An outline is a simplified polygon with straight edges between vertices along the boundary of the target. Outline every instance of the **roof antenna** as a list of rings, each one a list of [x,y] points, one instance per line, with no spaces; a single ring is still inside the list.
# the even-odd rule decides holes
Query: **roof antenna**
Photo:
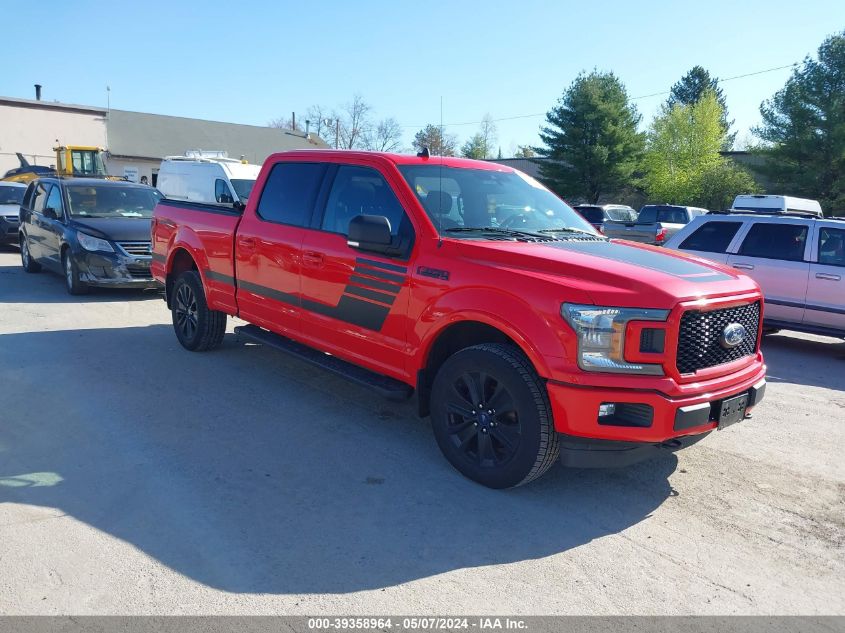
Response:
[[[426,146],[424,146],[421,151],[420,151],[415,155],[420,158],[428,159],[430,156],[429,148]]]
[[[442,236],[442,181],[443,159],[444,131],[443,126],[443,98],[441,94],[440,101],[440,140],[441,146],[439,154],[440,158],[439,170],[438,199],[438,250],[443,244]]]

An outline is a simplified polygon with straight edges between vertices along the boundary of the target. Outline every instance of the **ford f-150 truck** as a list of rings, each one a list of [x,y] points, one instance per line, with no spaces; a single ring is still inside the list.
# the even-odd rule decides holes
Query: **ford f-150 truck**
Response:
[[[238,333],[364,383],[391,398],[417,396],[420,415],[430,415],[436,441],[449,462],[465,476],[496,489],[522,485],[541,475],[558,459],[571,466],[618,466],[691,444],[712,431],[743,420],[765,394],[765,367],[760,350],[762,295],[756,283],[745,275],[702,259],[649,246],[612,241],[598,234],[583,218],[534,179],[503,165],[462,159],[326,150],[274,154],[265,163],[244,209],[163,199],[156,207],[152,227],[153,275],[164,284],[177,340],[188,350],[210,350],[223,342],[228,314],[249,322]]]
[[[706,209],[701,208],[671,205],[645,205],[641,209],[635,221],[611,221],[605,222],[602,232],[609,237],[650,244],[661,245],[690,222],[693,218],[708,213]]]

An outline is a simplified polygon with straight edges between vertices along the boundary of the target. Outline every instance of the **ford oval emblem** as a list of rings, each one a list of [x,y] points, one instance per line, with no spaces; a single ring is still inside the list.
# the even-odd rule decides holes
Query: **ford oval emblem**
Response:
[[[744,341],[747,335],[747,329],[741,323],[731,323],[725,327],[720,338],[720,343],[723,348],[730,349],[736,347]]]

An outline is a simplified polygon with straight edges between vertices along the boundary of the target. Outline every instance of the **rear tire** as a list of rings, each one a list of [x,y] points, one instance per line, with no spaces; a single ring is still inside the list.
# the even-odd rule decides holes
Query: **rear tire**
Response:
[[[89,290],[88,285],[79,280],[79,271],[71,252],[66,249],[62,254],[62,266],[64,273],[65,283],[66,289],[69,294],[74,296],[87,294]]]
[[[37,273],[41,271],[41,265],[34,260],[33,259],[29,250],[27,237],[21,234],[20,241],[20,250],[22,265],[25,272],[30,273]]]
[[[500,344],[479,344],[457,352],[446,360],[435,377],[431,395],[431,419],[436,440],[446,459],[463,475],[487,487],[499,489],[523,485],[539,477],[553,465],[559,456],[559,437],[554,428],[546,387],[527,358],[515,346]]]
[[[178,340],[182,346],[191,351],[206,351],[219,346],[224,338],[228,316],[223,312],[209,309],[206,300],[200,276],[196,271],[186,271],[179,276],[173,286],[171,304],[173,326]]]

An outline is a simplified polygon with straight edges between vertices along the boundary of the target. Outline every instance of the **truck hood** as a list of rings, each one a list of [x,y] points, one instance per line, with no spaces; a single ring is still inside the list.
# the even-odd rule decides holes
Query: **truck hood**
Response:
[[[96,237],[116,241],[151,241],[151,218],[86,218],[82,219],[72,218],[70,223],[72,227]]]
[[[587,294],[598,305],[671,309],[679,301],[740,294],[759,291],[759,287],[750,277],[711,261],[659,247],[614,240],[607,241],[573,240],[550,242],[463,241],[469,247],[464,254],[475,260],[484,259],[488,265],[514,272],[548,279]]]

